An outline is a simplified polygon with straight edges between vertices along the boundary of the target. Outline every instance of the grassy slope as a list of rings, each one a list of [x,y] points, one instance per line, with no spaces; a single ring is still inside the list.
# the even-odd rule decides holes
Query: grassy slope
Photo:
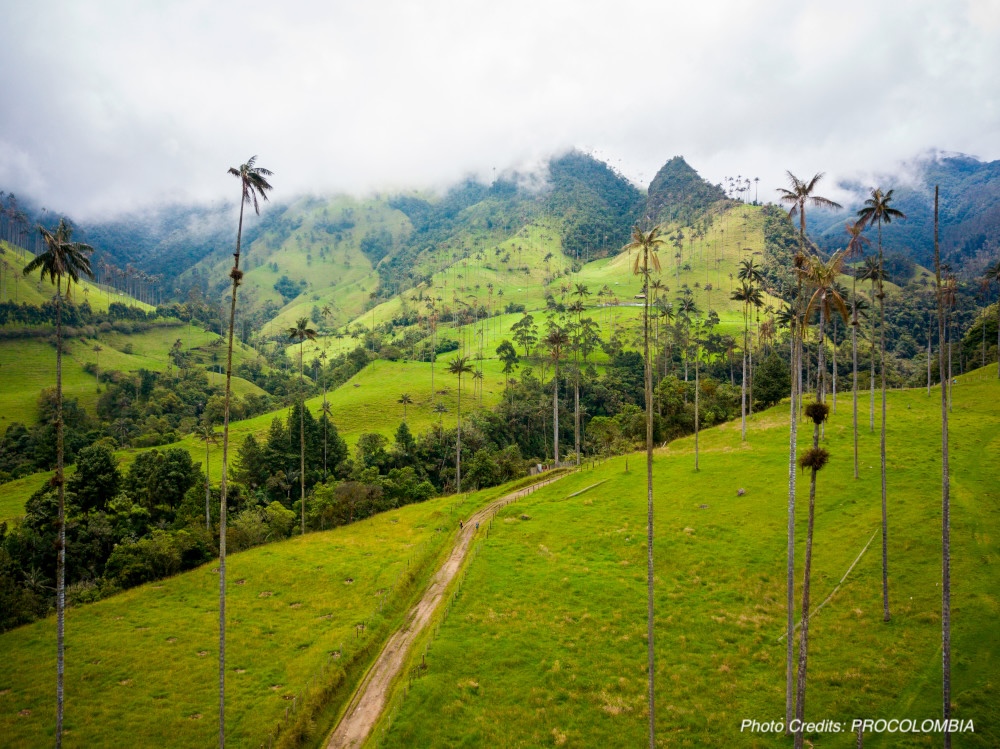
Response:
[[[462,593],[426,656],[428,671],[413,683],[380,746],[639,746],[645,742],[645,480],[642,456],[616,459],[542,491],[498,516],[490,537],[469,570]],[[702,434],[702,472],[693,473],[691,438],[674,443],[656,459],[657,670],[658,734],[664,745],[787,746],[785,738],[739,733],[742,718],[781,719],[784,705],[784,565],[788,455],[787,415],[781,407],[758,416],[747,446],[740,446],[738,423]],[[880,548],[878,536],[842,587],[812,623],[807,718],[933,718],[940,715],[940,450],[938,397],[914,389],[889,396],[889,552],[892,623],[881,623]],[[1000,739],[996,690],[997,536],[996,486],[1000,476],[1000,414],[991,405],[999,394],[996,382],[968,378],[955,390],[956,406],[952,419],[953,535],[953,697],[958,717],[975,720],[976,733],[959,736],[957,746],[996,746]],[[849,400],[843,398],[827,432],[832,461],[819,477],[813,570],[814,607],[828,595],[879,526],[878,437],[862,429],[862,481],[852,480]],[[800,473],[797,577],[801,580],[809,480]],[[937,745],[941,737],[867,736],[866,746]],[[826,734],[816,745],[855,746],[852,736]]]
[[[99,339],[79,339],[67,341],[63,364],[63,385],[65,397],[77,399],[81,406],[93,413],[98,397],[95,379],[82,368],[89,362],[98,362],[102,370],[136,371],[142,368],[164,372],[168,366],[170,348],[177,339],[182,341],[182,350],[190,353],[194,362],[206,365],[213,361],[213,356],[224,365],[225,348],[211,343],[223,340],[217,335],[189,325],[179,324],[175,326],[153,328],[144,332],[128,335],[116,332],[101,335]],[[31,424],[37,419],[37,401],[41,389],[54,386],[55,368],[55,345],[39,339],[0,340],[0,355],[3,384],[0,388],[0,431],[13,422]],[[234,393],[264,392],[255,385],[240,378],[234,378]],[[234,351],[234,363],[256,355],[253,351],[243,346]],[[104,348],[99,354],[92,350],[97,342]],[[122,350],[128,345],[133,346],[131,355]]]
[[[503,490],[438,499],[392,511],[355,525],[254,549],[228,558],[227,703],[227,740],[234,746],[258,746],[322,665],[348,662],[368,638],[386,636],[378,625],[396,614],[411,591],[397,594],[404,576],[448,545],[457,516],[466,515]],[[217,735],[218,585],[214,562],[196,570],[127,592],[95,604],[67,611],[66,746],[145,746],[204,747]],[[33,747],[51,743],[54,721],[55,621],[51,618],[0,635],[4,666],[0,674],[0,732],[5,747]],[[355,624],[368,622],[362,639],[356,639]],[[329,660],[336,650],[344,655],[343,660]],[[384,593],[386,608],[382,615],[378,607]]]
[[[40,305],[52,299],[54,294],[54,287],[46,280],[43,284],[38,273],[26,278],[13,272],[8,278],[5,266],[3,283],[0,287],[0,301],[11,301],[36,305]],[[80,284],[73,284],[71,294],[74,302],[82,304],[86,300],[95,312],[105,312],[111,303],[117,302],[137,307],[150,312],[154,307],[82,278]],[[33,259],[34,255],[23,248],[11,246],[6,242],[0,242],[0,260],[5,261],[9,267],[19,271]]]

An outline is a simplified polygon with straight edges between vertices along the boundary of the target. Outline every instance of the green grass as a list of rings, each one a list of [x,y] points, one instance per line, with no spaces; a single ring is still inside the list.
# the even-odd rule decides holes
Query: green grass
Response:
[[[382,746],[640,746],[646,741],[645,458],[634,455],[616,459],[568,478],[502,511],[468,572],[462,591],[426,655],[427,671],[413,682],[386,731],[373,743]],[[700,474],[693,471],[692,438],[674,442],[656,458],[657,735],[664,746],[787,746],[785,738],[739,733],[741,719],[778,720],[784,713],[784,587],[788,453],[787,406],[756,416],[746,445],[740,445],[738,423],[702,433]],[[889,553],[892,623],[881,622],[880,549],[878,536],[838,593],[812,621],[807,718],[933,718],[940,715],[940,451],[938,394],[912,390],[889,394]],[[995,746],[1000,740],[996,688],[997,490],[1000,473],[1000,412],[990,406],[1000,392],[996,383],[969,378],[956,388],[952,420],[953,694],[957,717],[975,720],[976,733],[957,737],[957,746]],[[814,606],[827,596],[880,525],[877,435],[861,428],[862,479],[851,478],[850,398],[841,397],[825,441],[833,459],[819,477],[813,571]],[[797,576],[801,582],[809,478],[800,473]],[[937,746],[940,736],[904,737],[866,737],[866,746]],[[853,737],[828,735],[811,738],[824,746],[854,746]]]
[[[431,500],[332,531],[313,534],[229,556],[227,566],[227,740],[231,746],[259,746],[281,719],[294,696],[302,697],[308,681],[319,678],[324,664],[331,666],[322,678],[331,679],[363,649],[370,656],[386,636],[388,622],[397,620],[416,589],[406,586],[409,574],[429,564],[451,542],[458,519],[505,491],[499,487],[486,492]],[[217,736],[218,580],[214,562],[193,571],[66,612],[66,746],[147,746],[204,747]],[[0,730],[5,747],[33,747],[51,743],[54,724],[55,620],[51,618],[0,635],[4,664],[0,677]],[[360,639],[355,626],[363,621],[368,625]]]

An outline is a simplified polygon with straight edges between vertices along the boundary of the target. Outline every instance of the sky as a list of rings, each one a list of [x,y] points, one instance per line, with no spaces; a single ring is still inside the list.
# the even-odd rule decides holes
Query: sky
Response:
[[[835,3],[707,1],[410,0],[324,1],[190,0],[0,0],[5,35],[0,47],[0,187],[79,220],[106,218],[171,202],[238,201],[238,183],[225,171],[257,154],[257,164],[274,171],[272,199],[290,200],[297,195],[439,188],[471,175],[487,180],[504,170],[537,168],[549,157],[574,147],[592,153],[644,187],[668,158],[679,154],[712,183],[730,176],[759,177],[760,200],[773,200],[788,170],[803,178],[825,171],[823,195],[839,198],[837,181],[906,173],[906,163],[929,152],[962,152],[988,161],[1000,157],[1000,0],[845,0]]]

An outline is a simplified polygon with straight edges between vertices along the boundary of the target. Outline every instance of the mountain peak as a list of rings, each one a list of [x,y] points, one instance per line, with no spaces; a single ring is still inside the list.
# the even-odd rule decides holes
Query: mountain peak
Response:
[[[686,161],[682,156],[675,156],[666,162],[654,177],[648,188],[647,205],[647,215],[657,221],[688,220],[698,213],[703,211],[717,201],[725,199],[725,194],[721,188],[706,181]]]

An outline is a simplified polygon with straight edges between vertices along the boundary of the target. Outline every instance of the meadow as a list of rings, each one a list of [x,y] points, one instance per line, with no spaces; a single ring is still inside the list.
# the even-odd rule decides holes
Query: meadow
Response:
[[[447,617],[394,698],[395,708],[376,731],[373,746],[641,746],[646,739],[645,458],[633,453],[579,472],[498,514]],[[788,447],[787,404],[755,416],[745,445],[736,422],[706,431],[700,436],[701,472],[693,470],[693,438],[680,439],[656,454],[656,671],[658,743],[664,746],[719,745],[757,747],[788,746],[781,735],[740,733],[743,718],[765,721],[784,718],[784,644]],[[854,568],[812,622],[806,719],[933,718],[940,716],[940,444],[938,391],[910,390],[889,394],[889,561],[892,622],[882,624],[878,437],[861,424],[861,480],[852,479],[850,399],[842,396],[823,443],[833,457],[819,477],[813,568],[814,610]],[[1000,436],[1000,412],[991,406],[1000,392],[997,380],[980,380],[973,374],[956,385],[952,430],[953,715],[975,721],[975,733],[956,737],[956,747],[991,747],[1000,743],[1000,711],[997,707],[996,573]],[[801,473],[798,488],[796,577],[800,586],[809,480]],[[866,746],[939,746],[940,735],[866,736]],[[855,746],[853,735],[807,735],[818,746]],[[812,436],[804,427],[800,445]]]
[[[364,669],[453,538],[458,519],[506,492],[500,488],[411,505],[333,531],[314,533],[230,555],[227,560],[227,735],[232,746],[257,746],[268,741],[278,727],[292,732],[298,719],[309,723],[305,705],[319,689],[330,698],[320,719],[329,722]],[[66,628],[66,746],[143,746],[204,747],[216,740],[218,712],[218,564],[214,562],[190,572],[130,590],[100,602],[68,610]],[[0,675],[0,732],[5,747],[33,747],[51,743],[54,729],[55,621],[52,617],[0,635],[4,666]]]

